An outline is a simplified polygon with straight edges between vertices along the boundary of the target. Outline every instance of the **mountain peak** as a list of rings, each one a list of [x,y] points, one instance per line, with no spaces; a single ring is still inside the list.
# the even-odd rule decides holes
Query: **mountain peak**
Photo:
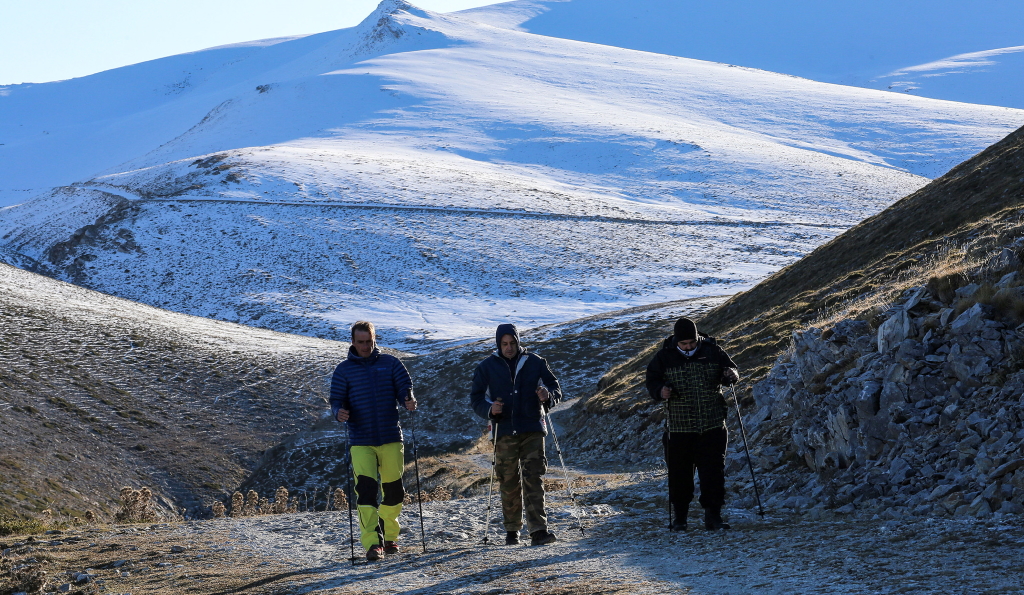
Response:
[[[355,54],[362,54],[376,51],[391,42],[399,39],[405,35],[407,31],[403,24],[395,18],[403,13],[420,17],[429,17],[428,13],[403,0],[382,0],[375,10],[368,15],[356,28],[361,32],[361,41],[355,47]]]

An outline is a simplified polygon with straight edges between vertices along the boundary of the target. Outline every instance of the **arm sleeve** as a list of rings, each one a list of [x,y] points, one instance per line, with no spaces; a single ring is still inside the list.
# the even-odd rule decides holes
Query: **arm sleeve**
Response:
[[[654,400],[659,402],[662,401],[661,396],[661,390],[665,384],[664,373],[664,364],[659,356],[661,352],[657,351],[648,366],[646,372],[646,378],[645,383],[650,396]]]
[[[476,414],[484,419],[491,419],[489,414],[491,404],[487,398],[487,391],[489,383],[489,379],[483,362],[475,370],[472,382],[472,386],[470,395],[471,405]]]
[[[348,386],[341,365],[338,365],[335,370],[332,376],[330,391],[330,404],[333,418],[337,417],[338,410],[343,408],[348,409]]]
[[[726,354],[724,350],[721,350],[721,361],[723,367],[732,368],[738,368],[732,359]]]
[[[403,408],[406,397],[413,397],[413,385],[410,374],[402,361],[395,357],[392,366],[392,381],[396,391],[396,398],[397,404]]]
[[[562,399],[562,393],[557,379],[551,371],[547,362],[544,358],[540,358],[542,366],[541,369],[541,381],[548,390],[550,396],[549,401],[543,404],[546,410],[549,410],[557,404]]]

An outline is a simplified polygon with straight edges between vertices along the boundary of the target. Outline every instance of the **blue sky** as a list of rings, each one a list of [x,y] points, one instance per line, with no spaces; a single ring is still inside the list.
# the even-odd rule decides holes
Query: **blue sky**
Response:
[[[0,85],[67,79],[170,55],[243,41],[332,30],[355,25],[375,8],[379,0],[181,0],[34,0],[27,2],[4,0],[0,22]],[[413,0],[416,6],[438,12],[447,12],[495,3],[495,0]]]

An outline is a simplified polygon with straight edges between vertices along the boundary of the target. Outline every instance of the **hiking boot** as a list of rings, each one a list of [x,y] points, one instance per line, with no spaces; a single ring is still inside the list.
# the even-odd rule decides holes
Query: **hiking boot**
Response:
[[[400,548],[396,541],[385,541],[383,550],[385,555],[395,555],[400,553]]]
[[[505,545],[520,545],[520,533],[517,531],[507,531],[506,534]]]
[[[384,549],[379,545],[374,545],[369,548],[366,553],[366,557],[367,561],[375,561],[379,560],[383,557],[384,553]]]
[[[669,527],[670,531],[679,531],[686,532],[688,529],[687,525],[687,521],[685,517],[675,519]]]
[[[531,546],[545,545],[553,543],[557,540],[554,534],[546,530],[539,530],[531,533]]]
[[[723,520],[720,513],[720,509],[705,509],[705,528],[710,531],[722,529],[729,529],[732,527]]]
[[[675,514],[674,520],[669,527],[670,531],[687,531],[687,519],[689,507],[688,505],[684,506],[677,505],[673,506]]]

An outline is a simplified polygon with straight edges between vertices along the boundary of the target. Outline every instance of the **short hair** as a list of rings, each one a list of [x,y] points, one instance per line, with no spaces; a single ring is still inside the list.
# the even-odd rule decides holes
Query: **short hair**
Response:
[[[352,325],[351,330],[351,337],[354,342],[355,336],[355,332],[359,331],[368,332],[372,338],[375,338],[375,328],[372,322],[364,321],[358,321]]]

